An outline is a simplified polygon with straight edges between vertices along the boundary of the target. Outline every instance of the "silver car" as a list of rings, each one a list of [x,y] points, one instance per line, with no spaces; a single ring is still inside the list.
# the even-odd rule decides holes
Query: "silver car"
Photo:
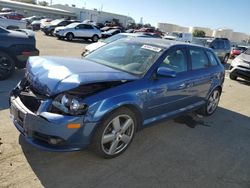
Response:
[[[235,80],[239,77],[250,81],[250,48],[249,48],[244,52],[242,53],[233,60],[231,64],[229,70],[230,68],[230,75],[229,73],[230,79]]]
[[[65,39],[65,38],[70,41],[71,41],[75,38],[91,39],[93,42],[97,42],[100,37],[101,39],[101,33],[99,29],[98,29],[94,26],[89,24],[79,23],[72,23],[67,26],[63,27],[59,27],[55,28],[54,33],[55,36],[59,39]]]

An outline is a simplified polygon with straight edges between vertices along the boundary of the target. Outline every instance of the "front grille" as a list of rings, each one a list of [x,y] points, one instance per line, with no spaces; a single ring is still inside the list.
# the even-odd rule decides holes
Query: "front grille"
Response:
[[[250,68],[248,67],[244,67],[246,66],[239,65],[238,67],[246,69],[250,71]]]
[[[42,95],[41,95],[34,90],[33,91],[32,87],[28,81],[25,78],[21,81],[20,86],[21,87],[18,94],[18,95],[20,99],[22,102],[26,107],[27,108],[34,113],[36,113],[38,110],[42,102],[42,101],[46,100],[46,97]]]

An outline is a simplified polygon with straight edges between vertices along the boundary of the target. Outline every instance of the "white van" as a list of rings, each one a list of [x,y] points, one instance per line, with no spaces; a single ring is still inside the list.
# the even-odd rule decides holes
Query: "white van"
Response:
[[[173,40],[185,42],[190,42],[192,41],[192,37],[193,37],[191,33],[177,32],[171,32],[173,33],[169,33],[163,37],[164,39]]]

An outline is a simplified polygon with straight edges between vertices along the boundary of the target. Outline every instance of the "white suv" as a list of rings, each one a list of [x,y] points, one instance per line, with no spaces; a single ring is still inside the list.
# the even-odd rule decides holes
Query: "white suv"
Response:
[[[54,33],[55,37],[56,35],[58,39],[63,39],[65,38],[70,41],[74,39],[75,38],[79,38],[90,39],[94,42],[97,42],[100,37],[101,39],[101,33],[99,29],[98,29],[94,26],[89,24],[77,23],[72,23],[67,26],[63,27],[59,27],[55,28]]]

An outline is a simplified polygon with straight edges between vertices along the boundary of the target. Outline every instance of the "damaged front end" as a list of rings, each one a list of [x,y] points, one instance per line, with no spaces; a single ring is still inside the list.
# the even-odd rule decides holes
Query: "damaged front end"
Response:
[[[30,82],[25,78],[11,91],[10,102],[10,112],[14,123],[16,127],[26,139],[30,143],[44,149],[54,151],[70,151],[82,149],[90,143],[92,132],[95,128],[98,122],[84,122],[84,116],[86,113],[90,104],[86,104],[83,100],[87,97],[92,96],[97,93],[124,83],[126,81],[118,81],[97,83],[82,85],[68,91],[63,92],[53,96],[47,96],[42,94],[34,88]]]

